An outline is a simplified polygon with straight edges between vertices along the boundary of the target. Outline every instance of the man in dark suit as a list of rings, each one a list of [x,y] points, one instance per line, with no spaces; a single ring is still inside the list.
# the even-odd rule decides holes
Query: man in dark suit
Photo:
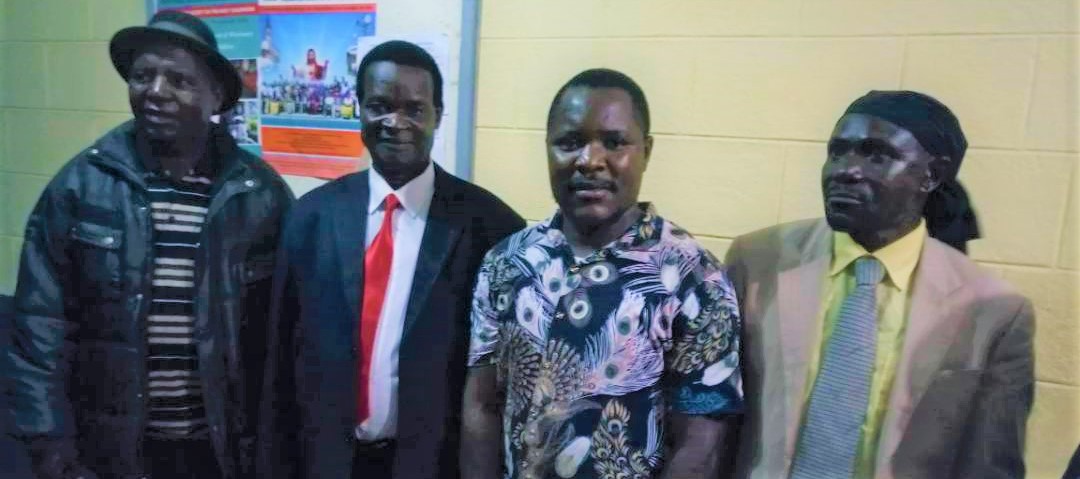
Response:
[[[261,420],[260,477],[305,478],[457,478],[457,450],[472,288],[483,254],[502,238],[524,227],[523,219],[490,192],[447,174],[430,160],[433,137],[443,111],[441,74],[431,56],[414,44],[394,40],[378,46],[365,56],[359,67],[357,87],[363,139],[371,154],[373,168],[321,186],[298,202],[287,223],[275,277],[275,300]]]

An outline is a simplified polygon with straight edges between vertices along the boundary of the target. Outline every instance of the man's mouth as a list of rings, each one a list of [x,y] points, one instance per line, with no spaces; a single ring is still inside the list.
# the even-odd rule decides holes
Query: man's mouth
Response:
[[[378,139],[379,143],[389,145],[408,145],[412,144],[412,141],[406,139],[391,137],[383,137]]]
[[[584,201],[595,201],[600,200],[613,193],[615,187],[611,182],[601,181],[578,180],[580,181],[572,181],[569,186],[569,190],[574,194],[575,198]]]
[[[849,195],[829,195],[827,198],[827,202],[832,204],[843,205],[858,205],[863,203],[864,201],[857,197]]]
[[[859,193],[859,191],[841,186],[834,186],[827,189],[825,195],[825,200],[827,204],[834,204],[838,206],[855,205],[860,205],[867,202],[867,195]]]
[[[142,116],[144,120],[152,124],[171,124],[176,122],[176,117],[158,110],[144,110],[142,112]]]
[[[413,144],[409,142],[391,141],[387,141],[385,140],[380,142],[378,146],[382,149],[389,150],[397,152],[403,152],[412,149]]]

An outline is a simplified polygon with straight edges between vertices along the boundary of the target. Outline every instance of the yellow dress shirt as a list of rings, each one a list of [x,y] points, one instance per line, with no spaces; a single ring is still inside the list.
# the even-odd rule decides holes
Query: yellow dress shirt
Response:
[[[888,400],[902,346],[910,300],[910,285],[927,233],[924,221],[906,235],[873,253],[869,253],[846,233],[835,232],[833,236],[833,255],[831,265],[824,283],[823,299],[818,321],[822,325],[821,340],[812,351],[804,405],[804,413],[817,376],[823,349],[830,339],[843,301],[855,287],[854,260],[864,256],[871,256],[879,260],[885,268],[885,278],[878,286],[876,294],[878,318],[878,325],[875,364],[865,422],[862,427],[855,467],[855,478],[873,478],[879,436],[883,420],[888,407]]]

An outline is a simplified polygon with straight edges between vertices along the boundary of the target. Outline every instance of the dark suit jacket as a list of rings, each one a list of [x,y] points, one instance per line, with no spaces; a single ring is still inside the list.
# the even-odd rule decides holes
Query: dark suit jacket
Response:
[[[1063,479],[1080,479],[1080,446],[1078,446],[1063,476]]]
[[[368,172],[360,172],[324,185],[299,200],[288,220],[277,266],[265,392],[261,411],[259,477],[296,479],[349,478],[354,450],[356,364],[359,356],[356,330],[361,309],[367,207],[369,199]],[[418,259],[399,352],[398,448],[394,466],[394,478],[456,478],[461,399],[465,377],[471,295],[480,262],[490,246],[526,225],[519,215],[488,191],[456,178],[436,167],[435,190]]]
[[[1030,302],[956,250],[928,236],[925,241],[911,287],[910,305],[902,347],[878,444],[875,479],[1013,479],[1025,476],[1023,457],[1025,428],[1035,389],[1032,344],[1035,317]],[[832,231],[823,218],[781,225],[737,238],[729,249],[726,262],[739,299],[743,320],[743,368],[746,405],[735,478],[765,479],[788,476],[797,441],[806,397],[810,345],[820,340],[818,315],[821,305],[820,291],[832,256]]]

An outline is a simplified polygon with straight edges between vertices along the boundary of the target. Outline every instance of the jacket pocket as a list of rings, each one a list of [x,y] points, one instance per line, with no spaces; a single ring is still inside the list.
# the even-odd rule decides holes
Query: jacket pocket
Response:
[[[75,258],[80,271],[78,282],[90,292],[110,297],[118,295],[123,291],[121,249],[123,242],[123,235],[120,229],[88,222],[79,222],[69,232],[75,246]]]

